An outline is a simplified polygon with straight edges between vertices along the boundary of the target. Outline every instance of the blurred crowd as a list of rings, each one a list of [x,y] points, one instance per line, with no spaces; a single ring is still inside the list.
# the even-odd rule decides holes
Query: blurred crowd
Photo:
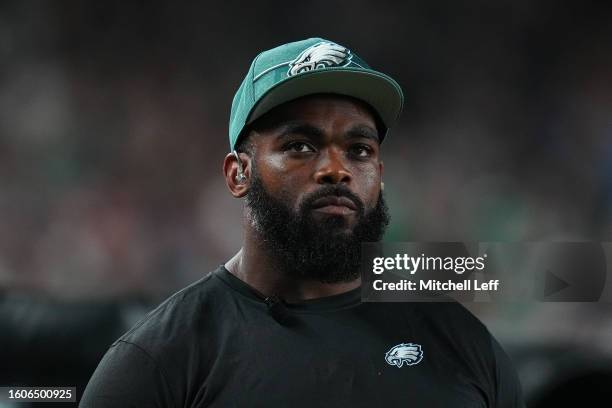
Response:
[[[360,3],[343,11],[343,22],[336,13],[323,13],[323,1],[298,6],[299,23],[280,9],[260,9],[254,22],[241,3],[216,4],[214,9],[200,2],[178,7],[159,2],[146,7],[122,2],[12,2],[0,6],[0,56],[2,60],[0,96],[0,279],[1,286],[45,291],[60,297],[113,296],[138,292],[161,297],[221,263],[240,247],[240,204],[227,195],[221,176],[221,162],[228,149],[227,126],[231,98],[255,53],[287,41],[319,34],[355,49],[372,64],[398,79],[406,94],[405,113],[383,148],[387,194],[393,218],[388,240],[532,241],[545,240],[605,240],[611,233],[612,151],[612,94],[609,14],[592,3],[558,6],[550,2],[508,2],[462,6],[449,1],[433,4]]]
[[[323,0],[296,3],[227,1],[214,3],[37,1],[2,1],[0,12],[0,292],[33,294],[62,301],[105,301],[138,297],[155,303],[226,261],[240,247],[242,203],[230,197],[222,180],[221,163],[228,150],[227,124],[232,97],[256,53],[285,42],[318,35],[352,48],[374,67],[393,76],[403,87],[406,99],[403,117],[383,145],[385,191],[393,220],[385,239],[392,241],[612,241],[612,13],[607,2],[501,1],[439,2],[338,1],[332,8]],[[561,308],[521,307],[482,312],[490,324],[514,343],[541,335],[526,318],[559,316]],[[600,332],[612,316],[611,308],[601,304],[594,324],[602,344],[612,344],[612,331]],[[555,336],[572,326],[559,323],[548,331]],[[585,324],[582,313],[576,312],[576,321]],[[519,328],[525,336],[510,334]]]

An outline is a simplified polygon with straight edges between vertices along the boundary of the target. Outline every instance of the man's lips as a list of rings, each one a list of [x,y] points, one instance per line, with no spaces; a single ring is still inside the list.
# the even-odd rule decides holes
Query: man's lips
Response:
[[[328,214],[341,215],[347,215],[353,213],[357,211],[357,207],[355,203],[350,199],[346,197],[342,196],[327,196],[322,198],[318,199],[313,202],[312,207],[315,211],[319,212],[323,212]]]

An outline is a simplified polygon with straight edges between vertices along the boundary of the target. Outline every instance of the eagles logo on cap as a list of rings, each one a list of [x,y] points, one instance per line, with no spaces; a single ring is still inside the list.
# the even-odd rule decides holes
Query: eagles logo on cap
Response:
[[[383,125],[379,136],[381,142],[385,137],[391,124],[396,122],[403,105],[403,93],[398,83],[386,74],[373,69],[357,54],[345,47],[327,39],[315,37],[280,45],[274,48],[259,53],[253,60],[250,67],[233,99],[230,115],[229,134],[230,150],[234,150],[240,138],[247,126],[274,108],[297,98],[320,93],[344,95],[358,99],[371,106],[379,116]]]
[[[352,58],[352,52],[347,48],[331,42],[320,42],[303,51],[298,57],[289,64],[289,69],[286,75],[291,76],[305,72],[336,66],[345,66],[349,64]]]

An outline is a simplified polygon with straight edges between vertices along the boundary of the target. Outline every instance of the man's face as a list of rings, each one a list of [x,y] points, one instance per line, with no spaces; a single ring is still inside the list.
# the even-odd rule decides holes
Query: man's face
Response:
[[[317,95],[299,99],[281,106],[257,124],[256,133],[252,139],[256,149],[256,166],[265,188],[272,195],[283,199],[296,212],[308,197],[327,186],[339,186],[352,193],[364,206],[366,210],[375,207],[380,191],[382,165],[379,155],[379,137],[374,117],[362,103],[347,97]],[[332,215],[344,218],[347,228],[354,227],[357,220],[357,211],[350,206],[334,205],[313,209],[312,215],[318,222]]]
[[[382,165],[379,156],[379,140],[375,119],[365,105],[351,98],[328,95],[316,95],[302,98],[280,106],[256,122],[250,135],[255,153],[251,163],[251,180],[247,201],[252,222],[264,240],[265,246],[285,271],[302,277],[328,282],[348,281],[358,277],[361,242],[379,241],[389,220],[380,188]]]

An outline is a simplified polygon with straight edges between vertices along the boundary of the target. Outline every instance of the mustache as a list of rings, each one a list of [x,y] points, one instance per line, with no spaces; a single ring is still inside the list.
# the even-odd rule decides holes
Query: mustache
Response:
[[[313,208],[313,204],[315,201],[325,197],[331,196],[344,197],[350,199],[355,205],[359,214],[363,214],[364,212],[365,206],[361,200],[345,185],[327,185],[305,196],[299,207],[300,213]]]

